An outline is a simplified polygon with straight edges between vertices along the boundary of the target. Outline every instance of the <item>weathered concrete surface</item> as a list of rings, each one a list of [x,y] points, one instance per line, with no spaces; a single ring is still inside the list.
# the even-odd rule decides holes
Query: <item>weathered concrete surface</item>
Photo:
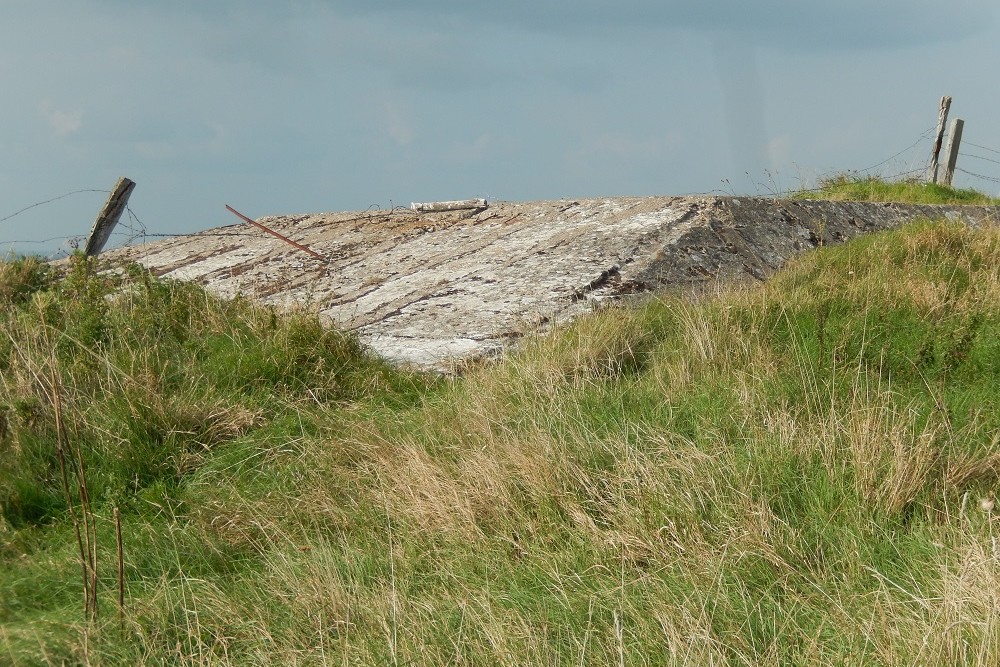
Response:
[[[494,204],[480,212],[417,213],[405,209],[260,218],[262,223],[324,255],[324,263],[243,223],[105,254],[112,259],[137,261],[162,276],[198,282],[224,298],[242,294],[269,304],[310,307],[339,326],[356,331],[363,342],[390,360],[444,370],[469,357],[494,354],[540,324],[567,320],[591,308],[595,302],[672,286],[693,286],[717,279],[764,278],[799,251],[846,240],[862,233],[891,228],[918,218],[951,218],[975,225],[998,218],[998,209],[985,207],[929,206],[726,197],[621,197],[584,200]]]

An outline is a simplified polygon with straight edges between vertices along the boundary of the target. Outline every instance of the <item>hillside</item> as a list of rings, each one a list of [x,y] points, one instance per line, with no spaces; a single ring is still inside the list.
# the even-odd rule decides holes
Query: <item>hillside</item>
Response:
[[[704,291],[697,299],[667,292],[627,308],[612,305],[524,342],[518,352],[449,378],[395,368],[368,354],[353,336],[322,327],[313,312],[282,313],[242,298],[222,300],[189,283],[157,279],[137,265],[118,273],[97,273],[76,258],[63,274],[32,259],[0,263],[0,661],[10,665],[615,664],[829,665],[996,664],[1000,661],[1000,593],[995,508],[1000,452],[1000,227],[926,221],[800,254],[767,280]],[[121,516],[124,608],[118,609],[115,512]],[[85,605],[85,580],[96,581],[96,599]]]

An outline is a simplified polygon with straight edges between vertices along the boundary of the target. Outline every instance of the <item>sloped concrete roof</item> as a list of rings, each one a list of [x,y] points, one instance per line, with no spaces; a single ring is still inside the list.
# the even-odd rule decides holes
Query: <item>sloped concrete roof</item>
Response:
[[[717,279],[764,278],[797,252],[925,217],[947,217],[975,224],[997,219],[997,209],[986,207],[926,206],[725,197],[617,197],[525,203],[494,203],[479,212],[416,213],[407,209],[268,217],[257,220],[325,257],[322,261],[244,223],[105,253],[111,259],[137,261],[163,277],[195,281],[225,298],[241,294],[268,304],[311,308],[336,325],[356,332],[362,341],[390,360],[444,371],[465,358],[497,353],[523,334],[545,323],[569,320],[601,301],[672,286],[693,286]]]

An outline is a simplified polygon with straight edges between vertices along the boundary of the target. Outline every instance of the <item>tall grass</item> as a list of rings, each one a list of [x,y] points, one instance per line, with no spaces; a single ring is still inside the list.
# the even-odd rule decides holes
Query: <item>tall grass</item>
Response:
[[[288,319],[242,304],[217,303],[192,287],[161,283],[134,273],[109,293],[81,278],[51,278],[7,313],[1,401],[6,419],[0,480],[5,532],[0,533],[0,654],[14,664],[446,664],[993,665],[1000,660],[995,496],[1000,465],[1000,230],[925,223],[806,255],[761,286],[726,290],[694,300],[666,294],[634,309],[609,309],[527,343],[518,353],[449,381],[397,374],[365,356],[356,344],[299,316]],[[109,502],[121,503],[128,595],[123,628],[111,612],[89,624],[79,611],[79,570],[64,503],[51,494],[51,407],[32,381],[55,347],[75,427],[93,459],[99,559],[114,562]],[[87,340],[67,318],[41,321],[40,305],[59,313],[95,289],[90,308],[104,308],[102,335]],[[114,609],[113,567],[107,566],[101,594]],[[132,444],[151,432],[156,444]]]

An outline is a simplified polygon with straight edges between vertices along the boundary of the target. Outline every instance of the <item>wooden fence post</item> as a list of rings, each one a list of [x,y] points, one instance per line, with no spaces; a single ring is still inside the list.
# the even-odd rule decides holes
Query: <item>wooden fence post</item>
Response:
[[[100,253],[108,240],[121,215],[125,210],[130,195],[135,186],[134,182],[127,178],[121,177],[116,184],[103,208],[95,221],[83,253],[88,257],[96,256]]]
[[[956,168],[959,149],[964,124],[964,120],[957,118],[952,121],[945,153],[947,159],[943,181],[945,185],[951,187],[954,174]]]
[[[951,96],[943,96],[940,101],[939,112],[934,141],[932,148],[930,163],[928,168],[927,177],[927,181],[931,183],[937,183],[938,175],[939,154],[942,146],[942,142],[948,114],[952,100]]]

